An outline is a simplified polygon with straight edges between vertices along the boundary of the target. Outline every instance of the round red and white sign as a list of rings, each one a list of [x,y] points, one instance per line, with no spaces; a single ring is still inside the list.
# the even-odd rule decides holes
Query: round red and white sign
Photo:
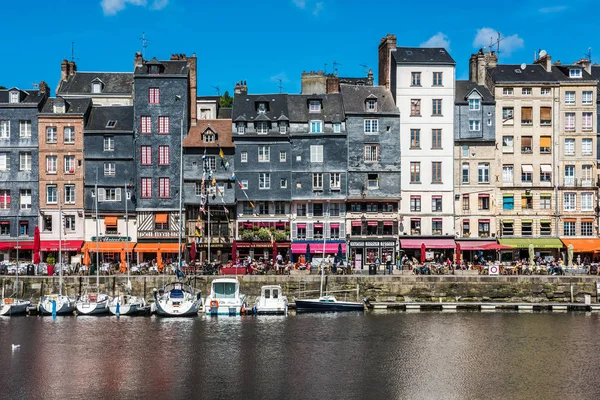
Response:
[[[499,275],[499,266],[495,265],[491,265],[489,268],[489,275]]]

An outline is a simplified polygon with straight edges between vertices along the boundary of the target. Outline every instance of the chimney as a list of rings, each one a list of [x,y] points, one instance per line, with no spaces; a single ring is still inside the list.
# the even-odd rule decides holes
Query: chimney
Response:
[[[387,34],[387,36],[381,39],[378,49],[378,71],[379,69],[378,83],[380,86],[384,86],[389,89],[390,85],[391,51],[395,51],[396,47],[396,36],[393,34]]]
[[[185,57],[189,70],[189,92],[190,114],[190,122],[192,126],[195,126],[197,121],[197,107],[196,103],[197,93],[197,59],[195,53],[190,57]]]
[[[77,70],[77,67],[75,62],[73,61],[69,61],[69,75],[67,76],[71,76],[74,75]]]
[[[234,88],[234,94],[247,94],[248,90],[247,88],[246,81],[238,81],[240,82],[236,82],[236,84]]]
[[[583,58],[573,64],[578,65],[585,69],[585,71],[589,74],[591,74],[591,62],[589,59]]]
[[[369,86],[373,86],[374,80],[373,72],[372,69],[369,69],[367,77],[368,84]]]
[[[551,72],[552,64],[551,60],[551,56],[548,54],[544,54],[546,55],[539,57],[536,61],[535,59],[534,64],[540,64],[546,71],[547,72]]]
[[[63,81],[67,79],[70,75],[69,73],[70,65],[68,61],[66,59],[62,61],[61,66],[61,81]]]
[[[303,72],[301,76],[301,94],[326,94],[328,89],[327,82],[328,80],[323,71],[311,71],[309,72]],[[338,86],[339,84],[339,77],[338,79]]]
[[[49,87],[45,81],[41,81],[39,84],[39,92],[42,94],[50,94],[50,90]]]
[[[493,51],[485,54],[481,48],[476,54],[472,54],[469,60],[469,80],[480,85],[485,86],[487,77],[487,67],[496,67],[498,60],[497,55]]]
[[[327,76],[326,83],[326,93],[339,93],[339,78],[336,74],[332,74]]]
[[[142,53],[140,52],[136,52],[134,59],[134,72],[137,67],[142,67],[144,59],[143,61]]]

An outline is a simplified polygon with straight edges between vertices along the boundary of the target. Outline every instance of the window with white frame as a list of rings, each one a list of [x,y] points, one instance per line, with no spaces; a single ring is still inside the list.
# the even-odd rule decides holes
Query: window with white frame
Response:
[[[571,68],[573,69],[569,69],[569,77],[572,78],[581,78],[582,76],[582,70],[577,68]]]
[[[591,105],[593,102],[593,92],[591,91],[583,91],[582,94],[582,104],[585,105]]]
[[[341,186],[341,173],[330,173],[330,189],[333,190],[340,190]]]
[[[20,120],[19,123],[19,134],[20,138],[31,138],[32,127],[31,122],[30,120]]]
[[[564,211],[575,211],[576,209],[576,193],[564,193],[564,200],[563,207]]]
[[[593,229],[594,222],[592,221],[582,221],[581,224],[581,235],[584,236],[593,236],[593,235],[594,227]]]
[[[46,129],[46,142],[49,143],[57,143],[57,127],[55,126],[48,126]]]
[[[575,236],[576,234],[576,222],[574,221],[564,221],[563,225],[564,227],[564,236]]]
[[[92,83],[92,93],[95,94],[101,93],[101,88],[102,86],[100,82],[96,82]]]
[[[581,210],[584,211],[593,211],[593,193],[582,193],[581,196]]]
[[[10,190],[4,189],[0,189],[0,209],[5,210],[10,209],[11,197],[11,195]]]
[[[158,146],[158,165],[170,165],[170,147],[166,145],[162,145]],[[215,163],[216,165],[216,160]]]
[[[592,130],[593,124],[593,114],[590,112],[586,112],[582,113],[582,129],[585,130]]]
[[[321,173],[313,173],[312,176],[313,190],[323,190],[323,174]]]
[[[208,171],[213,170],[211,171],[216,171],[216,156],[206,156],[204,162],[204,166]]]
[[[469,163],[464,162],[466,163],[462,163],[462,183],[469,183],[469,176],[470,174]]]
[[[258,148],[258,162],[270,162],[270,146],[266,145],[259,145]]]
[[[244,163],[248,161],[248,152],[246,151],[242,151],[240,154],[240,161]]]
[[[70,155],[68,156],[64,156],[64,173],[67,174],[74,174],[75,172],[75,157],[74,155]]]
[[[280,150],[280,156],[279,158],[280,162],[286,162],[287,160],[287,152],[283,150]]]
[[[202,188],[202,182],[197,181],[196,183],[195,181],[195,196],[201,196],[203,191]]]
[[[550,88],[541,88],[540,93],[542,95],[549,95],[551,92]]]
[[[510,88],[506,87],[504,88],[503,89],[503,95],[513,95],[514,92],[513,88]]]
[[[46,173],[49,174],[56,174],[57,172],[57,156],[46,156]]]
[[[309,112],[312,113],[317,113],[321,112],[321,102],[318,100],[310,100],[309,103]]]
[[[75,185],[67,184],[69,185],[64,185],[64,200],[65,204],[75,204]]]
[[[378,189],[379,187],[379,183],[378,174],[367,174],[367,188],[370,189]]]
[[[575,181],[575,166],[573,165],[565,165],[564,170],[564,185],[570,186],[574,185]]]
[[[375,144],[365,144],[364,147],[364,156],[365,162],[377,162],[379,159],[378,148],[379,150],[379,145]]]
[[[324,122],[315,120],[309,122],[310,129],[310,133],[322,133],[323,131],[323,123]]]
[[[74,144],[75,142],[75,132],[74,127],[65,127],[64,130],[64,143],[67,144]]]
[[[263,122],[256,122],[254,123],[256,132],[259,134],[267,134],[269,129],[269,125],[268,122],[267,122],[261,121]]]
[[[570,138],[566,138],[564,142],[564,151],[566,155],[575,155],[575,139]]]
[[[245,123],[243,122],[237,122],[236,125],[236,132],[239,134],[244,134],[245,132]]]
[[[322,163],[323,161],[323,146],[321,145],[311,145],[310,148],[310,157],[311,163]]]
[[[503,148],[508,148],[512,149],[513,147],[514,140],[513,136],[503,136],[502,141]]]
[[[115,176],[116,174],[116,163],[112,162],[105,162],[104,165],[104,176]]]
[[[19,103],[19,92],[17,91],[11,91],[10,94],[9,103],[13,104],[15,103]]]
[[[10,121],[6,120],[0,120],[0,139],[9,139],[10,135]]]
[[[574,105],[575,103],[575,91],[565,91],[565,104],[568,105]]]
[[[478,110],[480,110],[481,104],[481,100],[476,98],[472,99],[469,99],[469,110],[473,111]]]
[[[55,185],[47,185],[46,188],[46,203],[49,204],[56,204],[58,199],[57,196],[57,186]]]
[[[590,155],[593,153],[592,144],[593,142],[591,138],[583,138],[582,141],[582,154],[585,155]]]
[[[581,180],[582,186],[588,186],[588,187],[592,185],[592,172],[593,170],[592,165],[588,164],[586,165],[582,165],[582,173]]]
[[[281,178],[283,179],[280,179],[280,188],[287,188],[288,182],[289,181],[285,178]]]
[[[10,170],[10,157],[9,153],[5,152],[4,153],[0,153],[0,171],[4,172]]]
[[[575,113],[565,113],[565,130],[570,131],[574,131],[575,129]]]
[[[479,163],[478,166],[478,182],[481,183],[489,183],[489,163]]]
[[[120,202],[121,200],[121,188],[107,188],[105,189],[104,190],[104,201],[109,202]]]
[[[20,155],[20,166],[19,170],[22,171],[31,171],[32,169],[32,153],[30,152],[21,152]]]
[[[504,165],[503,168],[503,175],[502,175],[504,184],[505,183],[513,183],[514,179],[514,167],[511,165]]]
[[[531,95],[532,93],[532,88],[522,88],[522,95]]]
[[[469,120],[469,130],[472,131],[480,131],[481,129],[480,121],[478,120]]]
[[[377,111],[377,100],[372,98],[371,99],[367,99],[366,104],[366,111],[370,112],[374,112]]]
[[[334,133],[341,133],[341,124],[339,123],[333,123],[333,129]]]
[[[76,218],[75,220],[75,215],[66,215],[64,216],[65,226],[65,231],[69,231],[72,232],[76,230],[76,226],[75,224]]]
[[[162,177],[160,178],[159,179],[159,198],[169,198],[171,197],[170,190],[170,178]]]
[[[279,125],[279,131],[282,135],[283,134],[287,133],[288,129],[288,125],[287,122],[280,122]]]
[[[240,181],[241,189],[247,190],[245,189],[248,189],[248,180],[242,180]]]
[[[21,189],[20,192],[20,209],[23,210],[31,209],[32,207],[32,190],[30,189]]]
[[[268,173],[259,173],[259,189],[270,189],[270,174]]]
[[[367,133],[378,133],[378,119],[365,119],[364,122],[364,132]]]

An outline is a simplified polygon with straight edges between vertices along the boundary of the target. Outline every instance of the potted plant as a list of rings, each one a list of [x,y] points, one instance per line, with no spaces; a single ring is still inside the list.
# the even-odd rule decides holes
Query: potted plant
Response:
[[[253,240],[254,236],[254,232],[252,230],[248,229],[241,231],[241,239],[245,241],[249,241]]]
[[[281,230],[277,230],[274,235],[274,239],[277,241],[283,241],[287,240],[287,236],[286,232]]]
[[[264,228],[260,228],[257,234],[259,240],[265,241],[270,239],[271,237],[270,231],[266,228],[262,227]]]

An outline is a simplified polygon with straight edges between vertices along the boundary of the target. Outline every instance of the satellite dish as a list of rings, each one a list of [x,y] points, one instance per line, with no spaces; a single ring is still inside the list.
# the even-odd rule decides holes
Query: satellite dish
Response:
[[[521,70],[525,70],[527,65],[526,63],[522,63],[520,66]]]
[[[540,59],[541,58],[547,55],[547,52],[545,50],[541,50],[539,54]]]

